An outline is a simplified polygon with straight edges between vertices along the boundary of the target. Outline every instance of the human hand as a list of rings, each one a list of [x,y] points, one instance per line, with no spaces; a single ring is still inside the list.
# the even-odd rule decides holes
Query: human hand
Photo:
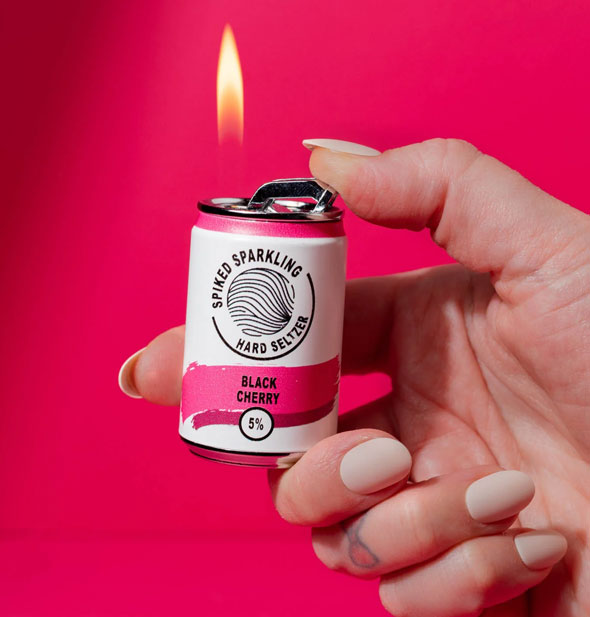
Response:
[[[293,523],[311,525],[314,551],[327,566],[361,577],[379,576],[381,602],[392,614],[440,617],[462,615],[563,617],[590,614],[590,580],[588,527],[590,508],[590,347],[590,218],[542,192],[516,173],[461,141],[435,140],[368,157],[315,149],[310,162],[313,175],[337,189],[353,212],[379,225],[417,229],[430,227],[433,239],[461,264],[349,282],[346,296],[343,373],[387,372],[392,378],[392,394],[340,417],[339,433],[315,445],[290,469],[268,474],[275,503],[282,516]],[[145,398],[165,405],[179,402],[183,330],[179,327],[161,335],[126,366],[125,380]],[[409,463],[394,434],[412,453],[411,485],[403,486]],[[524,472],[534,480],[537,497],[522,513],[532,494],[531,484]],[[551,570],[566,548],[561,532],[570,545],[565,559]],[[524,529],[540,529],[541,535],[521,535]]]

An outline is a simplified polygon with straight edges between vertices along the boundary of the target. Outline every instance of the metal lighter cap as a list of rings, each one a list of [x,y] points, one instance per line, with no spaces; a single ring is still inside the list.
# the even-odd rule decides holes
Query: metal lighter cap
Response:
[[[259,187],[251,198],[216,198],[198,202],[199,210],[209,213],[249,218],[295,221],[337,221],[341,219],[343,211],[333,205],[337,195],[334,189],[312,178],[295,178],[291,179],[279,179],[266,183]]]

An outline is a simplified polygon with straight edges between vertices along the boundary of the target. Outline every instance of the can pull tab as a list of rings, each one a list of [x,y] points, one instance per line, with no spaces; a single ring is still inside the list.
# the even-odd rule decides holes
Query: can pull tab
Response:
[[[295,178],[293,179],[279,179],[264,184],[257,190],[248,203],[248,209],[258,209],[264,212],[275,213],[299,211],[304,211],[312,213],[320,213],[330,209],[337,195],[336,191],[327,185],[321,184],[313,178]],[[303,202],[302,199],[311,199],[314,203]]]

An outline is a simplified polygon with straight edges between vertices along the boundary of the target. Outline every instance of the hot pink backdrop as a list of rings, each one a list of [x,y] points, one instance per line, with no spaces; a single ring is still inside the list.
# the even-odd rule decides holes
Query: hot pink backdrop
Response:
[[[215,465],[192,457],[177,436],[177,412],[124,397],[115,379],[122,360],[161,331],[184,321],[190,229],[198,197],[252,192],[261,182],[277,177],[307,175],[308,152],[299,145],[304,137],[340,137],[382,149],[436,136],[462,137],[509,164],[548,191],[579,208],[588,208],[590,10],[586,2],[437,2],[292,0],[276,1],[77,2],[14,2],[2,21],[3,95],[3,208],[0,229],[1,339],[0,526],[4,538],[0,563],[0,595],[9,615],[163,615],[189,610],[218,615],[382,614],[374,582],[353,581],[325,570],[313,556],[306,529],[291,528],[274,513],[263,472]],[[425,234],[382,231],[347,215],[350,278],[438,264],[446,259]],[[223,166],[216,139],[215,78],[220,34],[227,20],[234,26],[245,81],[245,134],[241,172],[233,176]],[[383,377],[344,379],[341,406],[346,410],[384,391]]]

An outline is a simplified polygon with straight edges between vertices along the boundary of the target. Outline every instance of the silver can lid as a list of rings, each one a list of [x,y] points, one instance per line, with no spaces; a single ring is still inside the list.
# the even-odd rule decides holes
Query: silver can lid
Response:
[[[333,205],[337,192],[330,187],[317,181],[313,178],[276,179],[261,186],[250,199],[246,198],[215,198],[198,202],[198,208],[203,212],[247,218],[292,221],[313,221],[320,222],[337,221],[341,219],[343,211]]]

